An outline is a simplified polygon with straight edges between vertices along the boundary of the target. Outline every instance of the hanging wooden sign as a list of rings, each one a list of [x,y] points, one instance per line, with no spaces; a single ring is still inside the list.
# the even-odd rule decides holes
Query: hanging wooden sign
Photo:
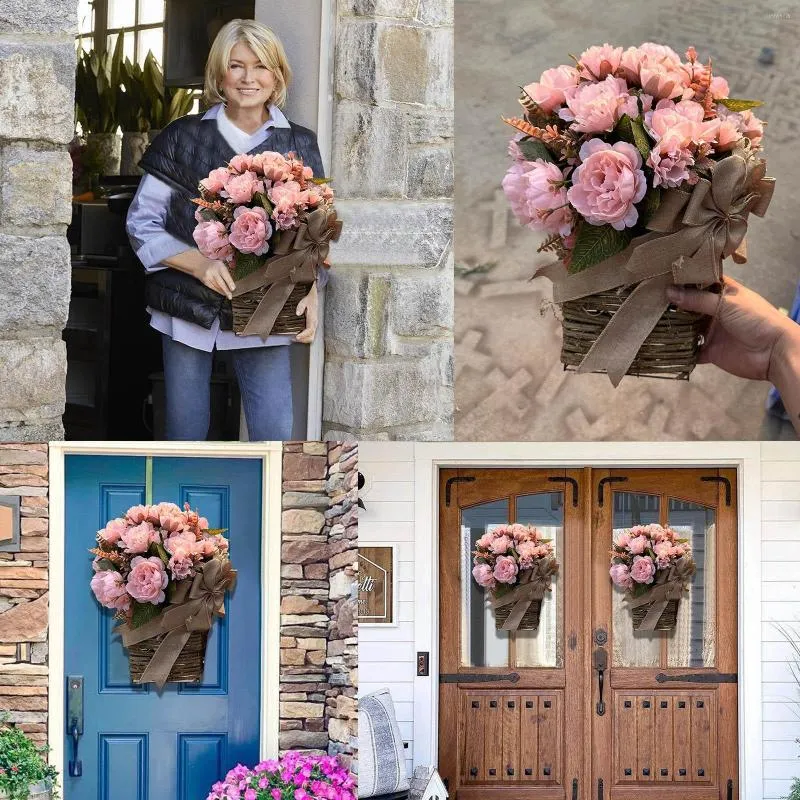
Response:
[[[359,580],[358,613],[360,624],[372,624],[391,625],[395,624],[394,581],[394,546],[370,546],[360,545],[358,557],[359,563]]]

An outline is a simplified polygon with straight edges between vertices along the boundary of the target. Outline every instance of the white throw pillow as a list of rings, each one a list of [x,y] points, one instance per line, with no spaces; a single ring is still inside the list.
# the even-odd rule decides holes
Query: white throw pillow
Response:
[[[406,770],[403,743],[395,716],[392,699],[388,689],[383,689],[359,698],[359,780],[358,795],[361,799],[410,789]]]

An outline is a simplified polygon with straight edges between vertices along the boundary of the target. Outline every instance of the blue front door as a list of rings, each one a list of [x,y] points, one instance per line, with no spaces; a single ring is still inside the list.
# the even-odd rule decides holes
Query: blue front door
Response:
[[[168,684],[160,694],[153,685],[131,685],[126,654],[114,629],[113,612],[99,607],[89,587],[92,573],[89,549],[106,521],[121,515],[131,506],[145,503],[146,460],[142,457],[74,455],[66,456],[65,559],[65,675],[84,678],[84,732],[79,741],[78,757],[82,762],[82,777],[69,777],[66,771],[73,747],[64,730],[64,800],[204,800],[212,784],[237,763],[255,764],[259,757],[262,473],[260,459],[175,458],[154,457],[152,467],[152,502],[168,501],[198,509],[214,528],[228,528],[231,561],[238,573],[237,585],[226,601],[226,617],[216,622],[209,638],[203,684]]]

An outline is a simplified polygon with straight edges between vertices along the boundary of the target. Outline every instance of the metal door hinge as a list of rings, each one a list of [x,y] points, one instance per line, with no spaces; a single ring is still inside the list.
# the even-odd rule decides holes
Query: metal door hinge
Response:
[[[609,476],[600,479],[598,483],[598,492],[597,497],[599,507],[604,507],[604,492],[605,484],[619,483],[628,481],[628,477],[616,476]]]
[[[726,507],[730,507],[732,502],[732,493],[731,482],[727,477],[719,476],[703,476],[700,481],[707,482],[715,482],[724,484],[725,488],[725,503]]]
[[[547,480],[553,483],[559,483],[570,484],[572,488],[572,507],[578,507],[578,484],[577,480],[571,477],[548,477]]]
[[[519,674],[514,672],[501,674],[495,673],[441,673],[439,676],[439,683],[483,683],[506,682],[517,683],[520,679]]]
[[[445,504],[448,508],[451,504],[451,498],[452,484],[459,483],[473,482],[477,479],[473,476],[455,476],[457,477],[452,477],[447,480],[445,486]]]

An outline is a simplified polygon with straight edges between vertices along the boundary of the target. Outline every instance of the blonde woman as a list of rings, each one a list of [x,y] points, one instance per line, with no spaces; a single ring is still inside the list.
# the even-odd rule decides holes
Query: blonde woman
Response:
[[[289,342],[311,343],[317,327],[317,284],[299,304],[295,313],[306,315],[306,328],[296,336],[236,336],[232,329],[231,292],[236,288],[226,264],[204,257],[194,245],[195,207],[191,202],[201,179],[239,153],[294,152],[319,176],[324,175],[315,133],[289,121],[282,112],[291,73],[282,44],[271,30],[255,21],[236,19],[224,25],[213,42],[206,65],[204,97],[211,106],[206,113],[188,115],[171,123],[150,145],[140,164],[145,173],[128,214],[127,229],[136,253],[147,271],[146,296],[152,327],[161,333],[166,391],[166,438],[176,440],[205,440],[210,422],[210,384],[213,349],[231,351],[251,440],[290,440],[293,419]]]

